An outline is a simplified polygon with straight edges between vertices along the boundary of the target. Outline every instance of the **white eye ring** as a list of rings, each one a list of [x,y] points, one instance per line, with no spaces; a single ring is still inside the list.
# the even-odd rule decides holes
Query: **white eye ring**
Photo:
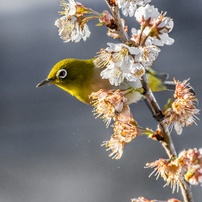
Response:
[[[67,75],[67,71],[64,69],[60,69],[62,70],[59,70],[57,74],[59,78],[60,78],[64,79]]]

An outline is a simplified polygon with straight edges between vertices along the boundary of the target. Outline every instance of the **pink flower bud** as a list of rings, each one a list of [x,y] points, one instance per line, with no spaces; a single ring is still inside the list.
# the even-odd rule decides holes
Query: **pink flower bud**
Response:
[[[103,16],[100,20],[100,22],[104,22],[108,27],[109,24],[110,26],[113,20],[113,18],[110,13],[106,10],[103,11]]]

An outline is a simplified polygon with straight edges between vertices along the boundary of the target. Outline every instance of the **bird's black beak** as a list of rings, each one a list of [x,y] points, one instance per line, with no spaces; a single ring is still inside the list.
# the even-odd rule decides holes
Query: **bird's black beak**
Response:
[[[55,80],[51,78],[48,78],[44,80],[39,83],[36,87],[36,88],[46,84],[50,84]]]

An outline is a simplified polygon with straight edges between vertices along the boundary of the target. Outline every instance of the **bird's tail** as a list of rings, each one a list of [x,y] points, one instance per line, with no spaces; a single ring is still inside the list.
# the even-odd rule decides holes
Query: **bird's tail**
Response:
[[[175,91],[176,85],[174,81],[167,81],[167,80],[169,76],[168,74],[164,73],[158,73],[153,70],[154,69],[149,69],[149,71],[148,82],[152,91],[160,91],[164,90]],[[195,91],[193,87],[191,85],[187,84],[187,86],[190,92],[194,94],[195,96]]]
[[[171,91],[175,91],[175,88],[176,86],[174,81],[165,81],[162,83],[166,86],[167,90]]]
[[[150,68],[146,73],[148,81],[148,83],[150,87],[153,92],[156,91],[163,91],[168,89],[167,85],[165,83],[167,79],[169,76],[168,74],[164,73],[158,73],[154,71],[154,70]],[[174,87],[175,89],[175,84],[173,81]]]

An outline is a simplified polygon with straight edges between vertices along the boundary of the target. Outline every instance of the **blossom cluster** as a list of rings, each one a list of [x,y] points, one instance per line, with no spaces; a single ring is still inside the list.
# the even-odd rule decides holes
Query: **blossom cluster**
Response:
[[[116,90],[115,92],[111,90],[109,91],[100,90],[97,92],[95,92],[91,94],[93,101],[92,103],[95,108],[94,109],[95,114],[99,117],[103,118],[103,119],[106,123],[107,127],[109,126],[112,119],[115,121],[113,125],[114,133],[109,141],[105,141],[102,146],[105,146],[109,148],[106,150],[112,150],[112,152],[109,156],[113,158],[118,159],[122,156],[125,143],[128,143],[132,141],[135,137],[141,133],[141,128],[137,126],[137,124],[133,118],[132,114],[128,105],[127,104],[128,99],[123,95],[127,92],[121,92],[120,90]]]
[[[191,161],[192,165],[192,168],[186,173],[185,178],[191,185],[196,185],[200,183],[202,184],[202,148],[198,150],[199,149],[193,148],[195,149],[190,149],[186,151],[181,152],[179,155],[181,157],[187,158]]]
[[[112,86],[113,85],[117,86],[124,82],[124,79],[135,82],[143,76],[146,70],[148,70],[157,57],[160,50],[156,46],[138,47],[131,47],[127,45],[122,43],[118,44],[108,43],[109,47],[105,49],[101,49],[99,57],[100,61],[99,67],[106,67],[101,73],[101,77],[104,79],[108,79]]]
[[[185,188],[186,190],[186,182],[184,176],[192,167],[192,165],[191,161],[187,158],[183,156],[182,156],[178,158],[168,159],[170,160],[164,159],[160,159],[156,161],[151,163],[147,163],[146,167],[155,167],[154,171],[150,174],[150,176],[155,173],[155,177],[156,175],[158,180],[159,176],[161,176],[166,182],[167,183],[163,186],[169,186],[167,185],[171,184],[171,188],[173,188],[173,193],[177,187],[177,193],[179,190],[179,186],[181,186]]]
[[[141,29],[139,30],[132,28],[132,36],[126,44],[123,43],[119,44],[108,43],[109,47],[105,49],[101,49],[99,56],[100,62],[100,67],[105,68],[101,73],[101,77],[104,79],[109,79],[111,85],[119,86],[124,80],[136,82],[136,81],[141,79],[141,78],[157,58],[160,50],[157,46],[170,45],[175,41],[167,35],[172,30],[174,23],[169,17],[165,17],[165,14],[160,14],[157,8],[148,4],[145,7],[141,6],[135,12],[134,16],[141,26]],[[119,37],[115,31],[109,31],[107,34],[115,38]],[[123,20],[122,22],[125,32],[127,32],[127,28]],[[124,1],[129,4],[134,1]],[[125,5],[118,2],[118,5]]]
[[[173,198],[168,200],[169,201],[155,200],[149,200],[143,197],[139,197],[137,198],[131,199],[131,202],[180,202],[182,201]]]
[[[183,81],[182,83],[175,80],[176,86],[174,97],[175,98],[176,98],[172,103],[171,107],[166,111],[164,122],[165,123],[170,126],[174,126],[175,131],[176,129],[177,134],[181,134],[182,132],[182,127],[192,125],[194,122],[196,125],[195,119],[197,118],[196,115],[197,114],[199,113],[199,109],[196,109],[195,104],[195,103],[197,100],[192,92],[188,91],[190,90],[188,85],[187,82],[188,80]]]
[[[69,0],[69,2],[66,2],[62,1],[61,4],[63,6],[63,10],[62,12],[58,12],[63,16],[55,21],[55,25],[56,27],[57,25],[60,38],[63,39],[64,42],[75,41],[73,42],[78,42],[82,39],[85,41],[90,35],[90,31],[86,23],[87,21],[83,15],[84,13],[88,13],[89,11],[89,9],[85,8],[83,5],[78,2],[75,2],[75,0]]]
[[[186,151],[181,152],[178,157],[174,157],[168,160],[166,159],[160,159],[154,162],[150,163],[147,164],[147,167],[155,167],[154,171],[152,172],[150,176],[154,173],[157,173],[154,175],[157,175],[157,180],[159,176],[163,177],[166,182],[165,186],[171,184],[171,187],[173,187],[173,193],[175,190],[177,186],[177,191],[179,190],[179,186],[182,186],[186,188],[186,181],[187,181],[192,185],[196,185],[200,183],[202,183],[202,148],[198,150],[198,149],[194,148],[196,149],[190,149]]]

